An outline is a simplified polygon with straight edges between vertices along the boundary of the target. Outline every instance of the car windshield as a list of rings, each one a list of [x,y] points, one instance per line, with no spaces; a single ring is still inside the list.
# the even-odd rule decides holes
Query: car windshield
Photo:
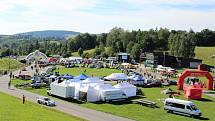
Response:
[[[194,105],[192,105],[190,106],[192,110],[198,110],[196,106]]]

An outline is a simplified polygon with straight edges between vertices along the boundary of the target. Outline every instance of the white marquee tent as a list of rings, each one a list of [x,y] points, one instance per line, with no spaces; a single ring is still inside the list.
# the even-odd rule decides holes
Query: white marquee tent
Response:
[[[128,79],[127,75],[123,73],[113,73],[108,76],[104,77],[104,79],[117,81],[118,80],[122,80],[120,81],[127,80]]]
[[[126,94],[126,96],[130,97],[135,96],[136,96],[136,86],[133,85],[128,83],[129,82],[123,82],[121,83],[120,83],[116,85],[114,85],[115,88],[120,89]]]

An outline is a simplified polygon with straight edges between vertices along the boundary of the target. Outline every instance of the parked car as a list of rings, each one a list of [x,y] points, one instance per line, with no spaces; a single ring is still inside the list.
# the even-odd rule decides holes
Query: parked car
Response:
[[[183,100],[171,98],[167,98],[166,100],[165,98],[164,105],[164,110],[167,110],[167,112],[174,113],[182,114],[191,116],[192,117],[200,117],[202,115],[200,110],[198,109],[196,109],[198,108],[194,105],[195,104],[190,101]]]
[[[29,85],[34,88],[39,88],[46,85],[44,84],[46,83],[38,82],[34,82]]]
[[[37,100],[38,103],[41,104],[48,106],[55,106],[56,105],[54,100],[49,99],[51,98],[45,97],[38,97]]]
[[[161,81],[159,81],[151,79],[145,79],[144,81],[144,85],[142,86],[147,87],[161,87],[162,84]]]
[[[170,80],[168,81],[170,85],[177,85],[177,81],[175,80]]]

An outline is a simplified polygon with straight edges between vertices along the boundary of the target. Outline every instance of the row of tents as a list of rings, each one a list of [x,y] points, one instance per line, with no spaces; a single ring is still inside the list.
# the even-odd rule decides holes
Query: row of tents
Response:
[[[50,89],[47,94],[54,95],[65,98],[71,98],[84,100],[88,102],[105,101],[114,100],[118,100],[125,99],[129,97],[136,96],[136,86],[133,85],[127,82],[125,82],[119,83],[113,86],[110,84],[105,83],[105,81],[98,78],[95,78],[89,77],[83,80],[82,80],[79,78],[75,78],[67,80],[64,81],[60,83],[56,82],[51,83],[50,85]],[[81,76],[80,76],[78,77],[83,77]]]

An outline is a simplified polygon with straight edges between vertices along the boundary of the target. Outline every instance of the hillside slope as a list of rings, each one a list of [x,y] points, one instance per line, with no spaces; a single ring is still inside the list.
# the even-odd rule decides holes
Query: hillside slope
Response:
[[[215,58],[212,58],[213,55],[215,55],[215,46],[213,47],[196,47],[195,50],[195,54],[196,54],[195,58],[200,59],[204,60],[203,61],[203,63],[210,65],[215,66]]]
[[[70,36],[78,35],[80,33],[78,32],[72,31],[58,30],[46,30],[44,31],[35,31],[22,33],[14,34],[17,35],[30,36],[34,37],[38,37],[45,38],[49,37],[64,38]]]

